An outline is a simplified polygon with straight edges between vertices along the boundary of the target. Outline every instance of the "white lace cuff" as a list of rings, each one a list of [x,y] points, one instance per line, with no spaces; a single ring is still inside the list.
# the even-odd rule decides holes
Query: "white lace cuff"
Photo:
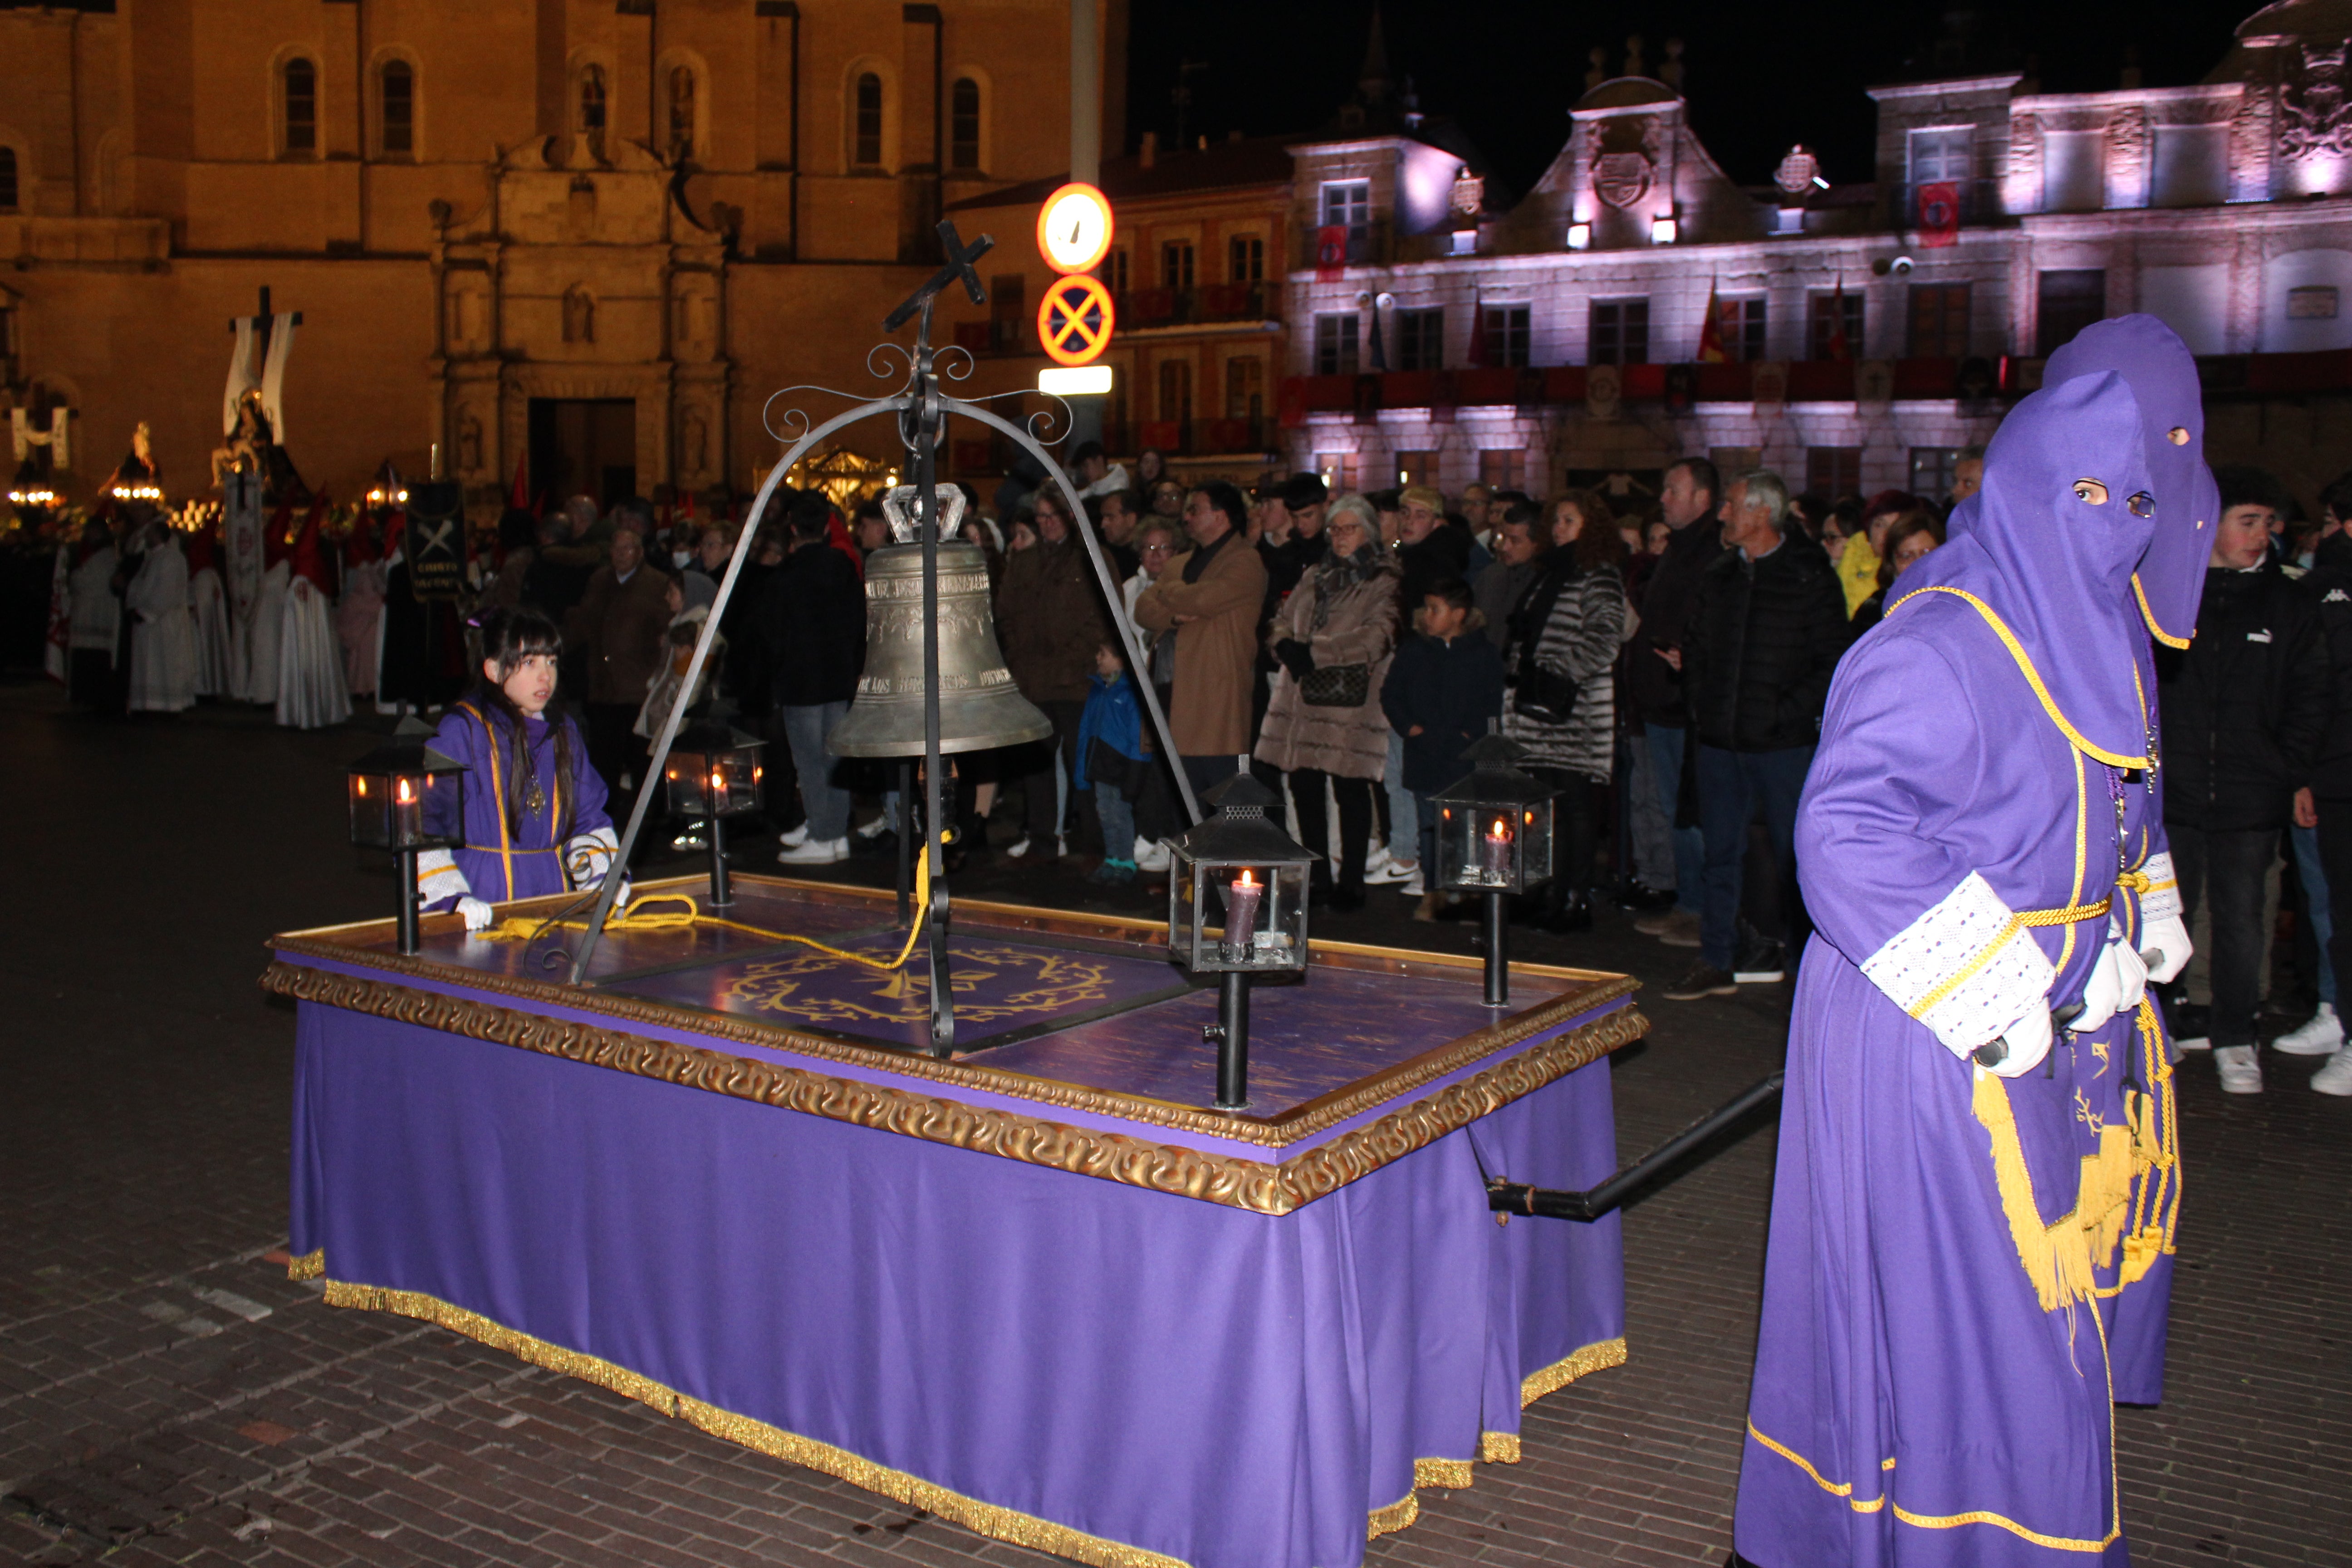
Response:
[[[565,844],[563,858],[566,869],[574,889],[583,889],[601,884],[618,848],[618,837],[609,826],[575,837]]]
[[[2138,896],[2139,914],[2144,926],[2181,916],[2182,905],[2172,858],[2167,850],[2149,857],[2140,868],[2140,874],[2147,879],[2147,887]]]
[[[2022,922],[1977,872],[1972,872],[1940,900],[1882,946],[1861,966],[1865,976],[1955,1052],[1966,1053],[1991,1039],[2046,998],[2056,973]]]
[[[422,902],[427,909],[448,902],[471,894],[470,882],[456,865],[451,852],[445,848],[421,851],[417,858],[417,882]]]

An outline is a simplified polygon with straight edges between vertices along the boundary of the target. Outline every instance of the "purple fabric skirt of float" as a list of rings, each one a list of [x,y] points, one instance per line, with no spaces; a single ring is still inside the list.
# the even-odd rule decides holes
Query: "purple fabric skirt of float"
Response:
[[[1349,1568],[1372,1533],[1411,1521],[1414,1484],[1467,1485],[1474,1458],[1516,1459],[1521,1402],[1623,1356],[1620,1226],[1524,1220],[1499,1226],[1486,1206],[1485,1173],[1566,1188],[1593,1185],[1616,1164],[1607,1061],[1595,1061],[1286,1215],[1273,1215],[1139,1188],[305,1001],[299,1012],[292,1248],[322,1255],[331,1300],[428,1316],[514,1350],[521,1338],[608,1364],[587,1374],[732,1437],[1009,1537],[1092,1562],[1142,1564],[1161,1557],[1213,1568]]]

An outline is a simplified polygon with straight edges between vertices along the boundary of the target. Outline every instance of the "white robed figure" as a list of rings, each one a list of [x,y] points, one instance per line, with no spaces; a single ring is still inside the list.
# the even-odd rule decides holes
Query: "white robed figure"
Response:
[[[180,712],[194,704],[197,656],[194,623],[189,605],[189,583],[186,561],[167,526],[156,521],[146,525],[147,549],[125,595],[125,606],[136,617],[132,633],[129,708],[133,711]]]
[[[332,621],[328,586],[330,575],[320,536],[325,500],[315,501],[289,560],[278,564],[289,570],[278,638],[276,721],[280,725],[307,729],[343,723],[351,710],[341,648]]]

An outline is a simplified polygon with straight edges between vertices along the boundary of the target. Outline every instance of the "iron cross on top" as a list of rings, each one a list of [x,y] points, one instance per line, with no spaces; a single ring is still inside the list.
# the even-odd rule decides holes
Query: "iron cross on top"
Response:
[[[951,220],[942,220],[936,228],[946,259],[940,270],[904,301],[885,320],[884,331],[894,331],[919,310],[926,310],[934,298],[961,279],[972,304],[986,303],[986,294],[972,265],[992,248],[992,237],[984,234],[964,247]]]

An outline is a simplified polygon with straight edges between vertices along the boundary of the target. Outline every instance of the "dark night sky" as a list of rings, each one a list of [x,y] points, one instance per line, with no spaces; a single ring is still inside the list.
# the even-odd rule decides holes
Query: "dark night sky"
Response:
[[[1641,33],[1653,68],[1667,37],[1684,39],[1692,120],[1701,139],[1737,182],[1761,184],[1791,142],[1813,145],[1837,182],[1870,179],[1874,110],[1865,86],[1928,74],[1907,68],[1943,32],[1942,16],[1969,2],[1864,4],[1844,0],[1668,0],[1663,5],[1562,4],[1558,0],[1387,0],[1382,8],[1392,76],[1412,76],[1424,110],[1458,119],[1517,193],[1531,185],[1567,140],[1567,109],[1581,92],[1589,48],[1607,45],[1612,74],[1621,67],[1627,35]],[[1170,98],[1182,60],[1207,65],[1192,75],[1184,135],[1272,134],[1319,127],[1354,89],[1372,9],[1368,0],[1131,0],[1129,147],[1149,128],[1171,141],[1177,115]],[[2128,46],[2137,46],[2147,86],[2199,81],[2230,47],[2234,28],[2262,0],[1980,0],[1976,69],[2016,68],[2034,54],[2045,91],[2114,89]]]

